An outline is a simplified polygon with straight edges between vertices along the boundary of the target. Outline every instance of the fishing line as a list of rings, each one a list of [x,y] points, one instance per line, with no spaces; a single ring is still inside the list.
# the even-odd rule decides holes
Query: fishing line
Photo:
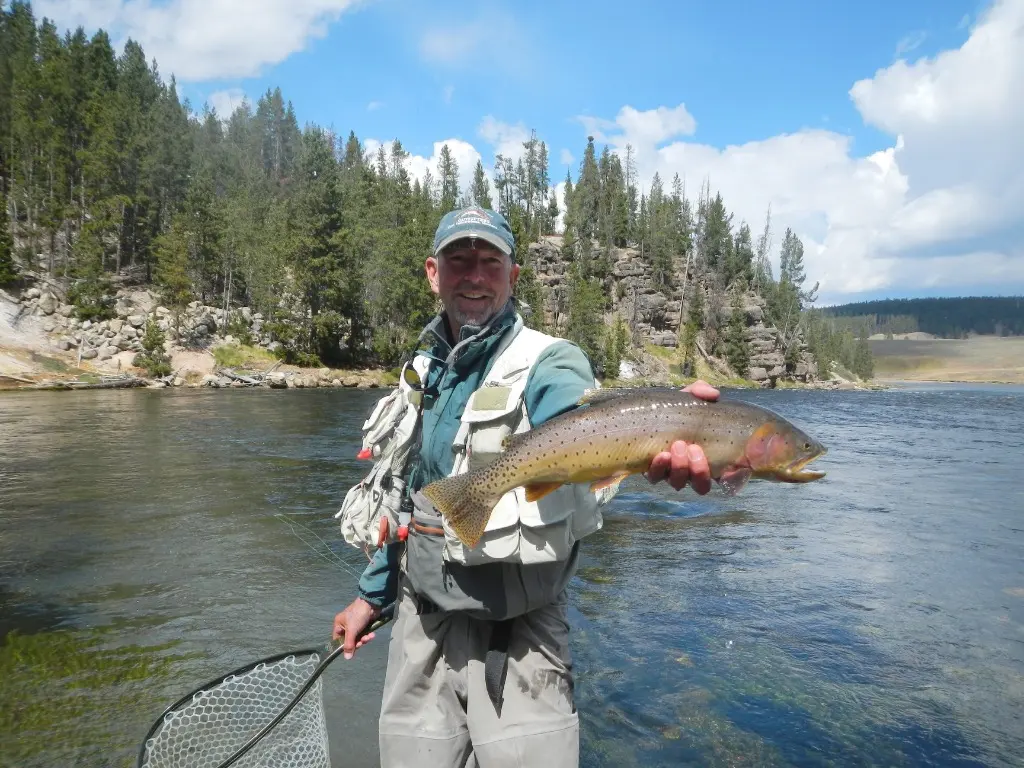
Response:
[[[289,517],[283,513],[275,513],[274,517],[280,520],[289,527],[292,533],[315,554],[328,562],[339,566],[357,579],[361,578],[361,573],[353,566],[347,562],[336,552],[330,547],[329,543],[310,528],[304,524]],[[330,556],[326,555],[315,545],[306,540],[296,530],[296,526],[304,530],[319,541],[330,554]]]

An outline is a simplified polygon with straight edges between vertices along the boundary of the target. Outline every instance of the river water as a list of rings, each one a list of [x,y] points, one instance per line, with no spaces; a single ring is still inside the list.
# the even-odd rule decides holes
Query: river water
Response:
[[[584,766],[770,765],[1009,766],[1024,762],[1024,387],[922,385],[877,392],[758,391],[725,393],[774,408],[829,445],[826,480],[800,487],[755,482],[731,500],[716,491],[704,498],[631,478],[607,510],[605,529],[587,541],[579,575],[571,586],[571,615]],[[131,766],[143,735],[166,705],[204,682],[252,659],[326,642],[334,613],[351,599],[364,556],[339,540],[333,514],[366,465],[355,460],[359,426],[379,391],[192,390],[6,394],[0,403],[0,766]],[[379,640],[324,674],[334,766],[376,765],[376,720],[387,646]]]

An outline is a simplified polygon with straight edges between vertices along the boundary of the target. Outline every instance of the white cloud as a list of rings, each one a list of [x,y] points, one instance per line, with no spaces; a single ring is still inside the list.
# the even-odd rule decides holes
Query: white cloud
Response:
[[[366,107],[367,111],[373,112],[378,110],[384,106],[384,102],[375,100],[368,103]]]
[[[188,81],[255,76],[264,66],[276,64],[306,47],[311,39],[325,36],[329,25],[359,0],[171,0],[158,4],[150,0],[37,0],[33,4],[37,17],[47,16],[61,26],[73,29],[79,25],[89,29],[104,28],[119,46],[129,37],[141,43],[149,60],[155,57],[165,78],[173,74],[180,80]]]
[[[671,108],[660,106],[653,110],[640,111],[629,105],[622,107],[614,120],[610,120],[588,116],[581,116],[577,119],[583,124],[587,132],[599,143],[610,141],[609,131],[629,135],[634,146],[651,147],[658,145],[671,138],[693,134],[696,128],[696,122],[683,103]]]
[[[572,166],[575,161],[573,154],[567,149],[563,148],[560,153],[560,161],[561,165],[566,166]]]
[[[523,143],[530,139],[530,132],[521,122],[514,125],[502,122],[489,115],[483,119],[478,129],[479,135],[486,141],[493,146],[495,155],[500,154],[515,161],[523,155],[524,151]]]
[[[625,106],[614,119],[580,118],[586,129],[621,153],[628,142],[635,148],[640,179],[647,185],[656,170],[667,185],[675,172],[687,182],[687,196],[694,198],[703,179],[709,180],[713,191],[720,191],[737,225],[745,218],[757,233],[771,204],[776,250],[787,225],[803,239],[808,279],[822,282],[822,299],[837,300],[850,293],[953,285],[1024,284],[1024,254],[1012,236],[1024,229],[1024,103],[1018,96],[1024,89],[1024,0],[1001,0],[979,19],[962,47],[912,62],[900,60],[851,86],[850,96],[865,121],[893,136],[893,146],[865,157],[854,156],[851,138],[833,131],[809,129],[721,148],[679,138],[693,133],[696,123],[682,105],[641,112]]]
[[[239,88],[231,88],[210,93],[206,100],[210,107],[215,110],[217,116],[223,120],[227,120],[242,103],[246,100],[246,96],[243,90]]]
[[[451,104],[453,97],[455,89],[453,85],[447,85],[443,90],[442,94],[442,98],[445,104]]]

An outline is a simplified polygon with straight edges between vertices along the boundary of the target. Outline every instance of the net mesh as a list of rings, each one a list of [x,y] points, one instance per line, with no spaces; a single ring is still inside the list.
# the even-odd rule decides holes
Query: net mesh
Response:
[[[316,653],[299,657],[290,656],[269,664],[259,664],[249,671],[228,678],[212,689],[195,694],[192,699],[166,715],[156,733],[147,741],[144,768],[212,768],[230,757],[284,709],[310,677],[321,659]],[[323,711],[321,679],[317,679],[288,715],[231,767],[330,768],[327,730]]]

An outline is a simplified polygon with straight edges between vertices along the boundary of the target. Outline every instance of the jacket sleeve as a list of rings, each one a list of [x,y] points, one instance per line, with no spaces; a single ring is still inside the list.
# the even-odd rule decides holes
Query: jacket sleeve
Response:
[[[595,376],[590,362],[583,350],[574,343],[562,340],[553,344],[541,354],[530,374],[524,394],[526,407],[533,427],[576,407],[579,399],[586,390],[596,388]]]
[[[397,598],[397,589],[399,570],[400,542],[393,542],[376,551],[360,577],[358,588],[359,596],[367,602],[379,608],[384,608]]]

